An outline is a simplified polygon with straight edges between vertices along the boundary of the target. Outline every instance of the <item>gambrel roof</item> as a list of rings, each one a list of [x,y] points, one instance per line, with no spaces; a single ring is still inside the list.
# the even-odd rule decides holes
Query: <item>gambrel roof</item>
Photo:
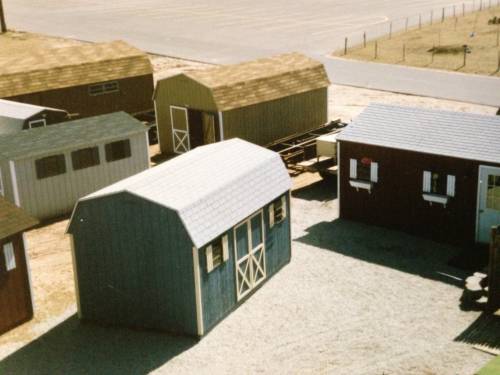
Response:
[[[337,136],[337,140],[346,141],[418,152],[486,162],[500,163],[500,116],[477,114],[381,104],[371,104],[347,127]]]
[[[330,83],[323,64],[299,53],[288,53],[268,58],[264,58],[238,64],[219,66],[207,69],[194,70],[181,74],[197,82],[210,90],[218,110],[224,111],[278,99],[322,88],[328,87]],[[157,91],[166,82],[173,77],[169,77],[157,82]]]
[[[287,170],[278,154],[237,138],[199,147],[155,167],[123,180],[82,198],[79,202],[124,192],[127,192],[173,210],[177,212],[191,238],[194,246],[201,247],[290,189],[291,183]]]
[[[32,50],[6,57],[0,57],[0,98],[4,98],[26,94],[70,87],[145,75],[152,74],[152,66],[146,54],[122,41],[116,41],[108,43],[100,43],[50,49],[46,48]]]
[[[0,239],[4,239],[8,237],[26,230],[38,224],[38,220],[30,216],[26,213],[20,208],[0,197]]]

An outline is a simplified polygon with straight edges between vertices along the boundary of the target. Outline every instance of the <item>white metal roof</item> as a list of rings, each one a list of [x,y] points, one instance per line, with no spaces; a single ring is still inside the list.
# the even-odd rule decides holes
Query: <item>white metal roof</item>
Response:
[[[3,99],[0,99],[0,117],[6,117],[16,119],[24,120],[29,118],[45,110],[60,111],[62,112],[62,110],[39,106],[30,104],[22,103],[17,102]]]
[[[278,154],[240,139],[234,139],[199,147],[151,169],[147,170],[102,189],[81,199],[81,201],[125,191],[177,211],[195,246],[200,247],[206,244],[277,197],[290,189],[291,183],[287,170]]]
[[[347,127],[337,136],[337,140],[354,142],[392,148],[487,162],[500,163],[500,116],[485,115],[468,113],[380,104],[371,104]]]

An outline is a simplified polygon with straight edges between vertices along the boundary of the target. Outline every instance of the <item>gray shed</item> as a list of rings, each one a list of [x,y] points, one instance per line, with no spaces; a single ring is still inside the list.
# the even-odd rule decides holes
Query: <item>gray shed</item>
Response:
[[[38,219],[43,219],[68,214],[79,198],[110,184],[148,168],[149,164],[147,127],[123,111],[111,114],[98,116],[0,136],[0,194]]]
[[[67,230],[72,236],[79,316],[83,319],[109,324],[151,328],[202,336],[226,316],[291,259],[290,215],[289,202],[290,178],[278,154],[240,139],[226,141],[200,147],[149,170],[138,174],[80,199],[75,208]]]
[[[69,119],[68,113],[64,110],[46,107],[0,99],[0,135],[19,132],[19,131],[41,127],[65,121]]]

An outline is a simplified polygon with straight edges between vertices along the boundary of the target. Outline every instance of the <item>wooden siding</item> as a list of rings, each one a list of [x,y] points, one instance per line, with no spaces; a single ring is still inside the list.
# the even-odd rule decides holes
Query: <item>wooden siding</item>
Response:
[[[342,141],[340,145],[340,218],[354,220],[399,230],[443,242],[464,246],[469,246],[475,242],[477,191],[479,165],[492,165],[488,163],[379,147]],[[430,204],[422,198],[422,177],[425,170],[456,176],[456,184],[455,197],[450,199],[446,207],[437,203]],[[349,158],[359,159],[367,157],[378,163],[378,180],[371,193],[362,189],[358,191],[349,185]]]
[[[259,145],[264,145],[281,138],[310,129],[314,128],[327,122],[327,89],[324,88],[268,102],[265,102],[250,106],[236,109],[223,113],[224,135],[225,139],[236,137],[241,138]]]
[[[153,109],[152,97],[154,84],[152,75],[145,75],[143,76],[133,77],[117,80],[121,89],[117,92],[102,95],[90,96],[88,90],[89,85],[84,85],[23,95],[13,97],[5,98],[9,100],[36,105],[63,109],[73,115],[79,115],[74,118],[87,117],[120,111],[124,111],[131,114],[148,111]]]
[[[33,316],[33,310],[27,265],[23,241],[21,233],[11,237],[0,240],[0,334],[32,318]],[[12,241],[14,249],[16,268],[10,271],[6,271],[5,257],[3,251],[3,245]]]
[[[196,310],[192,254],[192,244],[176,213],[165,208],[125,193],[121,193],[110,197],[80,202],[75,213],[76,220],[70,229],[74,242],[74,255],[82,319],[101,322],[105,324],[157,329],[188,334],[197,335]]]
[[[140,133],[130,137],[132,156],[128,158],[107,163],[105,157],[104,144],[99,144],[100,164],[96,166],[74,171],[72,167],[71,150],[50,153],[54,155],[64,153],[66,162],[66,173],[64,174],[39,180],[36,175],[35,160],[43,156],[15,161],[15,167],[21,207],[34,217],[45,219],[69,213],[78,199],[115,182],[149,168],[148,147],[146,133]],[[7,192],[6,198],[14,202],[10,188]],[[110,140],[105,143],[113,142]]]
[[[155,107],[159,141],[162,153],[173,154],[172,131],[170,113],[170,106],[176,106],[204,111],[216,113],[217,109],[211,93],[209,89],[183,75],[178,75],[158,82],[155,97]]]
[[[245,300],[237,301],[235,271],[234,246],[234,227],[227,232],[229,248],[229,259],[217,267],[209,273],[207,272],[205,251],[206,247],[202,247],[199,251],[203,315],[204,331],[207,332]],[[266,280],[270,278],[284,266],[290,262],[291,258],[290,217],[290,203],[288,193],[287,195],[287,218],[279,224],[275,224],[270,230],[269,225],[269,215],[268,213],[269,205],[265,206],[263,211],[266,253],[266,271],[267,275]],[[248,295],[252,295],[264,282],[255,289]]]

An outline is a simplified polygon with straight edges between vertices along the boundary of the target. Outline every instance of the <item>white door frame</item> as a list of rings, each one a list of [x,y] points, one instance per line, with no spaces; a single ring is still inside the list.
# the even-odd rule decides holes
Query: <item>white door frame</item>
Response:
[[[487,187],[487,181],[483,181],[481,180],[483,172],[488,171],[486,170],[491,170],[500,174],[500,167],[490,166],[484,165],[480,165],[478,172],[477,194],[476,211],[476,242],[480,242],[480,229],[481,224],[480,219],[480,215],[484,210],[483,201],[483,197],[481,193],[486,191]]]
[[[265,240],[264,210],[262,209],[256,212],[236,225],[233,229],[233,233],[235,268],[235,276],[237,299],[239,301],[251,292],[257,286],[266,279],[267,275],[266,267]],[[247,239],[248,253],[240,259],[238,259],[237,242],[237,229],[243,225],[247,225]],[[261,214],[261,233],[262,243],[256,246],[252,244],[251,222],[253,218]],[[245,291],[241,293],[238,275],[240,272],[246,284],[250,287]],[[247,261],[245,270],[242,273],[240,269],[240,264]],[[258,272],[262,273],[262,277],[255,281],[255,276]],[[246,278],[248,268],[250,268],[250,279]],[[263,267],[260,266],[261,263]]]
[[[188,109],[184,107],[177,106],[171,105],[170,108],[171,127],[172,135],[173,149],[174,153],[181,154],[190,150],[189,124],[188,115]],[[186,130],[176,129],[174,128],[173,111],[174,109],[184,111],[186,120]],[[183,150],[179,150],[182,146]],[[176,143],[176,138],[178,140]],[[176,148],[177,143],[178,145]]]

